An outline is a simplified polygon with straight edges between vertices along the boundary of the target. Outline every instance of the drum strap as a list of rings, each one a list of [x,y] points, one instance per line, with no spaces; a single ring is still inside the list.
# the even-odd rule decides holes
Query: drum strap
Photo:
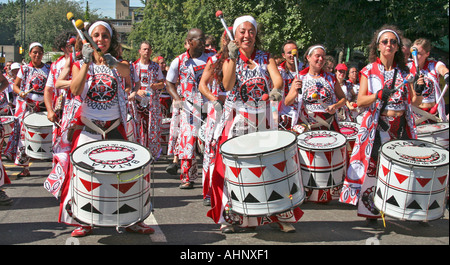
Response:
[[[114,122],[108,129],[104,130],[96,125],[96,124],[89,119],[83,116],[81,116],[81,120],[86,127],[102,135],[103,139],[107,138],[106,137],[107,132],[108,133],[119,126],[120,124],[120,119],[115,120]]]

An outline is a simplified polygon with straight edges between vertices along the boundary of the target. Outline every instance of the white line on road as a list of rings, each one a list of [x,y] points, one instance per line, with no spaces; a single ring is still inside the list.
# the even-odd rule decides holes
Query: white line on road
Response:
[[[153,213],[152,212],[146,220],[144,220],[144,223],[152,227],[155,231],[155,233],[150,235],[152,242],[167,242],[167,240],[164,234],[158,224],[155,218]]]

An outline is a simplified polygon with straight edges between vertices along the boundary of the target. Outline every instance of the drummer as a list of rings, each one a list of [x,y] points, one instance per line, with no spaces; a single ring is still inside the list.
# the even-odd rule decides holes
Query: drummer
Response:
[[[44,102],[44,89],[50,69],[50,66],[42,62],[44,51],[43,45],[37,42],[32,42],[29,47],[29,55],[32,61],[27,65],[22,65],[14,82],[13,89],[18,96],[15,116],[18,122],[18,127],[15,127],[13,134],[18,140],[17,142],[13,140],[9,141],[5,152],[6,156],[13,157],[15,156],[15,165],[23,167],[23,170],[16,176],[21,177],[30,176],[29,165],[30,159],[25,152],[25,145],[24,141],[25,137],[25,129],[23,125],[23,119],[28,115],[32,113],[45,111],[46,110]]]
[[[265,115],[267,108],[267,102],[261,101],[264,94],[270,93],[269,99],[279,101],[282,97],[282,86],[283,82],[274,60],[269,53],[259,50],[258,27],[256,20],[250,16],[243,16],[236,19],[233,25],[234,40],[228,44],[228,58],[223,64],[223,85],[226,91],[231,91],[229,95],[234,108],[229,118],[221,120],[225,123],[221,125],[224,129],[218,141],[218,147],[227,139],[254,131],[265,130],[270,123],[267,119],[255,120],[260,115]],[[221,224],[221,232],[226,233],[234,232],[236,227],[244,228],[260,226],[268,223],[272,223],[284,232],[294,232],[295,228],[289,223],[295,223],[302,217],[303,211],[298,207],[286,213],[291,218],[279,219],[279,215],[270,216],[265,222],[259,217],[242,216],[230,211],[230,206],[225,202],[229,201],[225,186],[224,165],[217,147],[215,159],[215,166],[212,178],[211,210],[207,214],[216,223]],[[271,118],[270,114],[262,117]]]
[[[417,108],[413,106],[413,109],[416,121],[416,125],[421,124],[441,122],[440,121],[446,122],[447,120],[445,109],[445,101],[443,97],[439,102],[435,102],[440,98],[442,92],[439,84],[440,76],[443,76],[446,84],[448,87],[449,79],[449,70],[443,62],[434,60],[429,58],[431,49],[432,49],[431,43],[428,39],[420,38],[415,40],[412,47],[417,49],[417,57],[420,71],[418,71],[413,61],[409,62],[408,65],[412,74],[420,73],[417,76],[418,80],[414,83],[415,89],[417,93],[422,93],[423,98],[422,102]],[[437,118],[435,114],[431,114],[430,111],[438,103],[437,110]]]
[[[340,202],[358,205],[357,216],[366,217],[369,225],[376,225],[376,221],[380,216],[379,211],[374,207],[373,198],[375,190],[378,155],[379,149],[383,143],[396,139],[416,139],[414,120],[411,109],[411,104],[418,105],[423,98],[413,88],[411,84],[402,85],[409,74],[409,70],[405,63],[402,48],[402,32],[393,25],[385,25],[374,33],[369,49],[369,59],[371,63],[362,69],[357,104],[361,107],[367,107],[367,111],[364,117],[355,143],[354,150],[350,159],[350,163],[340,197]],[[396,90],[399,85],[400,89]]]
[[[293,124],[301,124],[305,128],[302,130],[329,130],[339,132],[340,130],[338,124],[337,110],[346,105],[346,97],[335,77],[335,75],[323,70],[324,60],[326,55],[325,48],[321,45],[313,45],[308,48],[304,56],[305,61],[309,66],[300,72],[299,78],[296,77],[293,82],[300,82],[301,90],[291,89],[285,99],[285,104],[288,106],[294,104],[298,104],[298,120]],[[308,200],[314,202],[326,203],[332,200],[332,189],[308,189]]]
[[[82,50],[83,60],[75,63],[72,69],[73,78],[70,87],[72,94],[80,97],[82,102],[77,120],[77,125],[71,138],[73,144],[72,151],[81,144],[102,139],[126,139],[126,133],[127,95],[121,81],[130,74],[130,68],[128,64],[120,62],[116,59],[119,55],[120,50],[117,33],[111,24],[103,21],[97,21],[88,28],[89,34],[103,53],[103,57],[88,44],[84,44]],[[61,198],[59,221],[79,227],[72,232],[73,237],[85,236],[92,233],[92,227],[80,225],[72,218],[70,200],[70,178],[67,178],[63,184]],[[126,228],[127,231],[148,234],[154,233],[153,229],[141,222]],[[73,165],[68,170],[73,171]]]

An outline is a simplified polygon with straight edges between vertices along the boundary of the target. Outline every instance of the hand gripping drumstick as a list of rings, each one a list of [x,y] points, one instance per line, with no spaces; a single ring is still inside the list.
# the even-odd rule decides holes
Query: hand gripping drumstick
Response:
[[[416,74],[419,75],[419,71],[420,71],[418,62],[418,58],[417,55],[418,51],[416,47],[411,47],[410,51],[413,58],[414,63],[416,67]]]
[[[24,96],[22,97],[25,97],[31,92],[38,89],[39,87],[39,85],[38,84],[34,84],[32,88],[29,90],[25,92],[24,91]]]
[[[430,111],[431,114],[435,114],[437,111],[437,109],[439,105],[439,103],[443,97],[447,90],[448,86],[447,84],[446,84],[439,98],[436,102],[435,106],[432,107]]]
[[[101,50],[98,46],[92,39],[91,37],[85,29],[84,26],[84,22],[80,19],[78,19],[75,23],[75,27],[76,25],[77,29],[81,31],[87,40],[98,53],[102,58],[103,56],[103,54]]]
[[[297,60],[297,49],[293,49],[291,52],[291,53],[294,57],[294,61],[296,73],[297,80],[299,77],[298,65]]]
[[[220,20],[224,28],[227,33],[227,34],[231,41],[235,40],[234,39],[230,31],[229,31],[227,26],[223,17],[223,12],[220,10],[219,9],[216,13],[216,18],[217,16]]]

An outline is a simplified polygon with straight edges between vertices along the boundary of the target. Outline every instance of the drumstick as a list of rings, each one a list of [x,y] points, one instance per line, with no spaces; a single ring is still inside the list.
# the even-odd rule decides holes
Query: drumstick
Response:
[[[296,74],[297,79],[299,79],[298,63],[297,62],[297,49],[293,49],[291,52],[291,53],[294,57],[294,62],[295,66]]]
[[[83,44],[87,43],[87,41],[83,34],[78,28],[76,24],[76,22],[74,18],[74,14],[72,12],[68,12],[66,16],[68,20],[72,22],[73,26],[74,26],[77,33],[81,39],[83,43]]]
[[[418,62],[418,56],[417,58],[418,49],[415,47],[411,47],[410,51],[413,58],[414,63],[416,67],[416,75],[419,75],[420,70]]]
[[[24,93],[23,97],[25,97],[31,92],[39,88],[39,85],[38,84],[34,84],[32,88],[29,90],[25,92]]]
[[[437,109],[439,105],[439,103],[443,97],[446,92],[446,91],[448,87],[448,85],[446,84],[439,98],[436,102],[435,106],[432,107],[430,111],[431,114],[435,114],[437,111]]]
[[[75,23],[75,25],[83,34],[87,40],[98,53],[102,58],[103,56],[103,54],[101,50],[98,46],[92,39],[88,33],[85,29],[84,26],[84,22],[80,19],[78,19]]]
[[[216,13],[216,18],[217,16],[220,20],[224,28],[227,33],[227,34],[231,41],[235,40],[234,39],[230,31],[229,31],[227,26],[223,17],[223,12],[220,10],[219,9]]]

